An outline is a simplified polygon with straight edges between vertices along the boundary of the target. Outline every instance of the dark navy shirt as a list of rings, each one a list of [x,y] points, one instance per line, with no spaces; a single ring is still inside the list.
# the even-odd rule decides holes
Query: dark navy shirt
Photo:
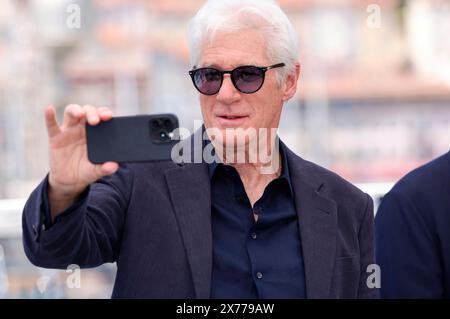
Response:
[[[288,165],[282,144],[280,143],[282,169],[281,176],[270,182],[266,188],[261,198],[252,207],[237,171],[231,166],[216,162],[208,165],[211,181],[213,252],[213,269],[211,287],[211,298],[306,298],[304,267],[301,246],[300,233]],[[254,213],[258,215],[258,219],[255,223]]]

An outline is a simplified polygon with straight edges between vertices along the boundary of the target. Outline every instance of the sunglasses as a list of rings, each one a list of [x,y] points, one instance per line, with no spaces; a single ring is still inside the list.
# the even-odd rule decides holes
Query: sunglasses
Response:
[[[209,67],[196,69],[189,71],[191,78],[196,89],[201,93],[205,95],[214,95],[219,92],[223,82],[224,74],[230,74],[231,81],[236,89],[242,93],[249,94],[257,92],[263,85],[265,78],[265,74],[268,70],[276,68],[284,67],[285,63],[280,63],[266,67],[248,66],[241,66],[229,71],[223,71]]]

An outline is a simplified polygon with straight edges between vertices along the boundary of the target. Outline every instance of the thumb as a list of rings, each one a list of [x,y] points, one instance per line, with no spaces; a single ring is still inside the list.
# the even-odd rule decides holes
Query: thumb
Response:
[[[118,169],[119,168],[119,164],[115,162],[108,162],[101,164],[101,169],[100,167],[101,172],[105,175],[111,175],[115,173]]]
[[[102,177],[114,174],[118,169],[119,168],[119,164],[115,162],[107,162],[105,163],[96,165],[96,170],[98,178],[98,179]]]

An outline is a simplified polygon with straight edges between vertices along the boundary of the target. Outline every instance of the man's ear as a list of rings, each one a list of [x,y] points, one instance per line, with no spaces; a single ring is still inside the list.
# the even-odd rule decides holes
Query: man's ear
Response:
[[[291,72],[285,80],[284,87],[283,102],[286,102],[294,96],[296,92],[297,88],[297,84],[300,74],[301,66],[299,62],[298,61],[295,65],[295,72]]]

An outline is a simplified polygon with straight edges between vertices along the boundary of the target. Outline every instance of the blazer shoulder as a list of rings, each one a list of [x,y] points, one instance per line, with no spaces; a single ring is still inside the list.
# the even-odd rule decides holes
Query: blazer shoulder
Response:
[[[139,176],[146,175],[144,176],[153,175],[163,175],[166,171],[180,166],[169,159],[165,161],[149,162],[135,163],[131,163],[123,164],[123,168],[132,172],[134,175]]]
[[[335,201],[338,206],[347,210],[356,210],[364,213],[371,204],[372,202],[370,196],[365,193],[350,182],[330,170],[312,162],[304,159],[288,149],[288,155],[291,159],[289,163],[290,166],[290,171],[294,171],[300,174],[300,178],[304,179],[308,183],[314,186],[319,193]]]
[[[328,169],[310,161],[304,159],[299,156],[293,152],[289,150],[290,156],[292,158],[291,162],[294,162],[297,169],[301,170],[303,176],[307,176],[308,180],[314,184],[318,185],[323,184],[323,186],[330,191],[338,194],[342,193],[346,196],[359,197],[366,197],[365,193],[358,188],[350,182],[345,179],[336,173]]]
[[[114,175],[104,177],[99,182],[105,181],[117,186],[122,192],[129,193],[136,188],[141,189],[143,186],[148,187],[159,187],[163,184],[165,184],[165,172],[178,166],[179,165],[171,161],[160,161],[156,162],[128,163],[120,164],[119,169]]]

